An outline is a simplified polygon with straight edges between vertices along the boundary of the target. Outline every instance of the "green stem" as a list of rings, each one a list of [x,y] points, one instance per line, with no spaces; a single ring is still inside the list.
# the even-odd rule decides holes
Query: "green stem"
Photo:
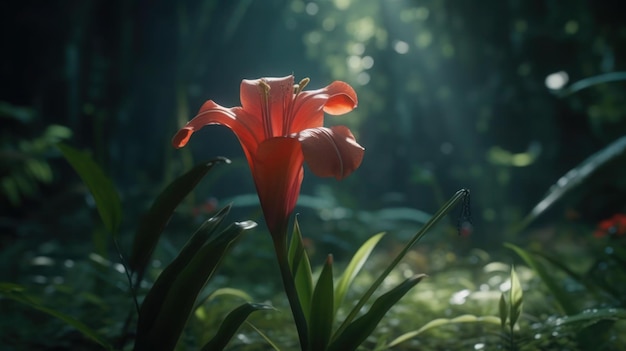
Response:
[[[468,189],[461,189],[454,194],[433,216],[412,238],[378,278],[370,287],[354,307],[341,325],[336,331],[333,336],[333,340],[339,336],[343,332],[356,316],[361,309],[388,275],[408,252],[414,244],[420,240],[425,235],[428,230],[438,222],[463,199],[470,194]]]
[[[308,347],[308,329],[306,320],[297,292],[294,278],[289,266],[286,240],[286,236],[282,238],[274,239],[274,245],[283,283],[284,289],[288,299],[296,326],[302,351],[306,351]]]

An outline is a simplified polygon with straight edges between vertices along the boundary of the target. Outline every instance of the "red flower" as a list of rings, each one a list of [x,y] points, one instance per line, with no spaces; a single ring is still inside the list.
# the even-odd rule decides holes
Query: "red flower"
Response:
[[[604,220],[599,223],[595,231],[594,230],[593,236],[597,238],[601,238],[609,235],[615,237],[620,237],[626,235],[626,214],[617,213],[610,218]]]
[[[305,79],[295,86],[293,75],[281,78],[266,78],[242,81],[240,91],[241,107],[225,108],[210,100],[204,103],[197,115],[174,136],[173,145],[178,148],[185,146],[193,133],[206,125],[216,124],[228,127],[236,134],[246,155],[255,183],[268,228],[273,236],[285,236],[289,218],[297,202],[303,177],[303,164],[305,160],[313,173],[323,177],[333,176],[340,180],[360,166],[364,152],[348,128],[341,126],[327,128],[323,127],[324,112],[335,115],[347,113],[357,106],[356,92],[347,83],[336,81],[321,89],[309,91],[302,91],[309,80]]]

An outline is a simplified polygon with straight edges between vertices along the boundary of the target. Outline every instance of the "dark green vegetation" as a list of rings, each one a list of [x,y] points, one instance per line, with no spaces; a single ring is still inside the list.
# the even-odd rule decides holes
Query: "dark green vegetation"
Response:
[[[168,141],[208,98],[236,106],[240,79],[288,75],[309,76],[315,89],[337,78],[353,85],[359,97],[359,108],[338,123],[348,125],[367,149],[362,168],[341,183],[308,177],[303,186],[298,218],[316,281],[328,253],[334,254],[334,276],[338,278],[362,243],[380,231],[387,231],[334,311],[341,320],[409,239],[450,196],[460,188],[471,188],[471,202],[430,231],[390,274],[374,297],[421,273],[428,274],[387,313],[361,349],[436,350],[462,349],[559,350],[619,350],[626,347],[626,203],[625,163],[626,106],[626,25],[619,1],[394,1],[354,0],[305,1],[14,1],[0,13],[4,47],[0,68],[0,350],[101,349],[103,344],[128,349],[153,326],[137,329],[137,302],[166,306],[167,292],[185,282],[181,271],[160,275],[171,262],[190,262],[202,250],[180,251],[205,220],[225,215],[217,210],[231,206],[221,231],[233,222],[262,221],[247,165],[234,136],[217,127],[191,143],[192,149],[174,151]],[[203,271],[209,283],[182,294],[192,314],[178,345],[180,350],[197,350],[214,337],[227,315],[238,322],[249,316],[238,331],[221,329],[220,335],[236,334],[228,345],[234,350],[294,349],[298,340],[280,282],[269,236],[261,225],[238,238],[215,272]],[[55,145],[61,141],[82,150],[73,156],[93,159],[81,163],[99,181],[83,183]],[[186,172],[192,193],[165,190],[172,181]],[[228,156],[234,163],[213,168],[199,161]],[[132,280],[145,283],[130,286],[124,265],[133,270]],[[151,298],[145,297],[153,283],[160,287]],[[513,263],[521,291],[510,276]],[[152,331],[170,342],[174,336]],[[152,235],[165,229],[158,243]]]

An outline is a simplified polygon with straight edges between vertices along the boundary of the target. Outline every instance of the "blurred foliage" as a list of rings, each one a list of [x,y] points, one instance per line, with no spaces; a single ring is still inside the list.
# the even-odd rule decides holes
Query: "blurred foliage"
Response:
[[[48,160],[55,155],[54,145],[60,141],[69,138],[72,134],[68,128],[60,125],[50,125],[38,135],[31,137],[27,135],[20,134],[21,129],[33,124],[34,112],[29,108],[13,106],[5,102],[0,102],[0,119],[4,127],[0,135],[0,192],[5,201],[16,207],[22,204],[24,198],[34,197],[38,195],[40,184],[50,184],[53,180],[53,172]]]

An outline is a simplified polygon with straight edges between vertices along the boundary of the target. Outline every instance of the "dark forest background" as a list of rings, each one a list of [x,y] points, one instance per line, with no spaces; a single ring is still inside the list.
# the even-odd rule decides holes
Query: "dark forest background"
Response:
[[[457,189],[471,188],[475,245],[499,244],[506,229],[522,219],[561,175],[626,132],[624,83],[600,84],[564,97],[545,85],[548,75],[566,76],[569,83],[602,74],[625,70],[626,26],[621,1],[453,1],[449,0],[217,1],[188,0],[174,1],[24,1],[5,3],[0,22],[4,50],[0,60],[0,96],[2,184],[2,226],[5,243],[28,239],[71,236],[72,228],[87,228],[95,217],[75,213],[90,204],[76,177],[53,146],[59,139],[88,150],[118,185],[128,213],[142,212],[165,183],[198,161],[224,155],[236,162],[195,194],[196,205],[211,197],[220,200],[254,192],[239,145],[232,133],[221,127],[207,128],[186,151],[174,151],[168,142],[180,125],[189,120],[204,101],[210,98],[225,106],[238,105],[240,79],[295,74],[297,79],[310,76],[313,89],[337,79],[352,83],[361,100],[356,112],[326,121],[348,125],[368,151],[360,170],[342,183],[306,175],[302,193],[352,211],[372,211],[388,208],[414,208],[431,213]],[[571,200],[549,213],[548,218],[592,225],[623,208],[622,169],[614,169],[600,179],[588,182]]]

